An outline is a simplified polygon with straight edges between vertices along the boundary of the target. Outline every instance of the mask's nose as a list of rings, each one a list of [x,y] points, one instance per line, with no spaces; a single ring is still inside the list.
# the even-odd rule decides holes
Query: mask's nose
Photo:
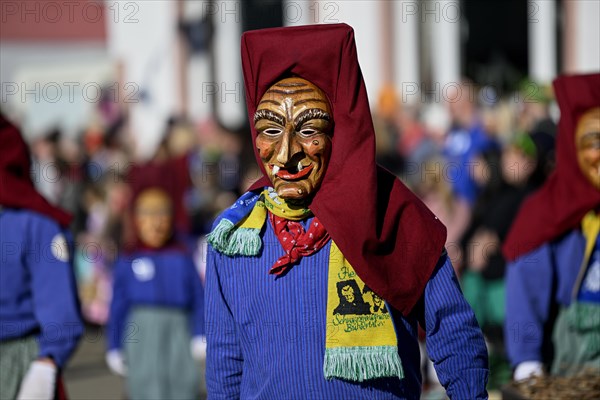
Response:
[[[293,155],[302,150],[298,142],[292,124],[288,124],[285,129],[282,135],[281,141],[277,150],[276,161],[282,165],[286,165],[290,160]]]

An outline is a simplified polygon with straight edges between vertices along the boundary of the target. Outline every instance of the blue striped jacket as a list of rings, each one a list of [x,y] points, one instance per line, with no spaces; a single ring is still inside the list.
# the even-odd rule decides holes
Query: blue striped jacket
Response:
[[[421,392],[420,358],[417,334],[418,323],[425,328],[428,351],[440,380],[451,399],[487,399],[486,385],[488,374],[487,352],[483,337],[472,310],[463,297],[448,256],[443,255],[419,303],[408,317],[404,317],[396,310],[390,308],[398,339],[398,346],[405,376],[402,380],[395,378],[378,379],[360,383],[350,382],[336,379],[326,380],[323,375],[323,363],[325,348],[328,263],[330,242],[318,252],[303,259],[286,274],[278,278],[268,274],[269,268],[284,253],[270,225],[265,224],[262,253],[257,257],[227,257],[209,248],[206,278],[206,323],[208,347],[206,376],[209,399],[397,399],[418,399]]]

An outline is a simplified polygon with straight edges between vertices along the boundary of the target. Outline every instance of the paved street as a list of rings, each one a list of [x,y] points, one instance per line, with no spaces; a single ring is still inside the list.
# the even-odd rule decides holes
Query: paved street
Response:
[[[104,360],[106,345],[103,330],[95,328],[88,328],[85,335],[81,340],[78,349],[70,361],[64,374],[64,378],[67,389],[67,393],[70,400],[126,400],[126,395],[123,379],[111,373],[108,368]]]
[[[65,372],[64,377],[68,393],[70,399],[75,400],[81,400],[88,399],[92,400],[117,399],[125,399],[125,394],[123,380],[110,372],[104,360],[105,349],[106,349],[102,330],[92,329],[88,329],[81,341],[78,349],[74,356],[71,360]]]

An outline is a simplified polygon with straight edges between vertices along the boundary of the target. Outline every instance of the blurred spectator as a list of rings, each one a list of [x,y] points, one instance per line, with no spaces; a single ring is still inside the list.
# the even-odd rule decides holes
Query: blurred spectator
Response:
[[[454,192],[471,204],[475,202],[478,192],[478,188],[472,176],[471,169],[475,156],[497,145],[495,141],[484,131],[481,118],[475,106],[474,85],[467,81],[463,81],[460,86],[449,88],[447,102],[452,119],[452,126],[446,137],[444,148],[444,155],[449,166],[448,171],[448,177],[452,183]]]
[[[544,132],[554,137],[556,133],[556,126],[550,115],[550,109],[552,97],[552,92],[550,87],[538,83],[530,80],[524,80],[521,85],[519,91],[516,95],[518,102],[519,108],[517,116],[517,124],[516,129],[525,132]]]
[[[421,181],[415,188],[415,192],[427,206],[444,224],[447,229],[446,248],[452,261],[454,267],[458,275],[461,269],[462,253],[459,242],[470,221],[470,208],[468,203],[463,199],[454,195],[451,187],[443,173],[444,169],[444,165],[441,158],[433,158],[424,163],[421,172]]]
[[[466,270],[462,278],[462,284],[465,296],[473,308],[484,333],[490,345],[490,362],[495,363],[495,367],[489,383],[496,388],[510,379],[509,367],[506,361],[503,327],[505,316],[505,284],[504,280],[506,263],[500,249],[522,201],[543,182],[544,176],[536,173],[544,164],[543,156],[548,152],[543,143],[536,144],[530,135],[518,134],[500,153],[495,150],[487,151],[477,160],[477,165],[482,164],[474,176],[483,189],[475,205],[473,212],[473,222],[463,240],[466,247]]]
[[[399,118],[402,114],[403,109],[399,107],[397,97],[392,86],[388,85],[381,90],[378,103],[378,107],[373,115],[373,121],[376,138],[376,147],[377,163],[396,174],[401,174],[403,167],[405,154],[399,151],[400,141],[402,137],[401,127]]]
[[[200,133],[198,147],[190,156],[190,172],[194,185],[193,189],[189,194],[188,206],[191,215],[194,234],[199,235],[207,233],[210,229],[214,218],[223,210],[233,204],[240,192],[240,185],[243,179],[241,175],[246,169],[242,164],[242,153],[243,147],[240,137],[235,133],[227,131],[212,120],[207,120],[202,123],[199,128]],[[254,180],[258,179],[258,175],[255,174]]]
[[[57,143],[61,135],[60,131],[56,130],[37,138],[33,142],[31,148],[32,154],[34,158],[33,168],[36,188],[49,202],[56,205],[60,203],[63,183],[61,179],[62,172],[57,161]]]
[[[86,230],[78,235],[78,247],[76,255],[76,261],[83,314],[87,321],[102,325],[107,321],[110,298],[110,284],[112,280],[112,266],[117,256],[117,252],[127,241],[127,233],[132,229],[127,225],[131,222],[127,217],[127,208],[130,203],[131,192],[123,177],[108,174],[96,184],[88,186],[84,196],[84,206],[88,216]]]
[[[128,396],[133,399],[193,399],[198,396],[200,388],[200,372],[192,357],[204,360],[206,348],[204,320],[204,297],[202,284],[190,252],[174,237],[173,227],[174,205],[168,194],[160,188],[148,188],[139,193],[134,204],[134,217],[137,240],[133,250],[121,256],[116,264],[113,287],[113,295],[108,326],[108,344],[107,363],[113,372],[127,377]]]
[[[423,142],[426,138],[425,128],[419,119],[419,108],[415,105],[407,105],[402,107],[402,108],[398,114],[398,120],[397,122],[400,127],[400,137],[397,146],[397,153],[407,160],[413,154],[418,151]]]

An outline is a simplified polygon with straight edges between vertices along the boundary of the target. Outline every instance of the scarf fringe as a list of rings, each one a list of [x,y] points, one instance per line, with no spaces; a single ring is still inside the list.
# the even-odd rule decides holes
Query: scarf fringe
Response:
[[[365,346],[361,347],[339,347],[326,349],[323,370],[326,379],[338,378],[360,382],[371,379],[385,377],[397,377],[402,380],[404,376],[401,360],[396,346]]]
[[[236,255],[247,256],[255,256],[259,254],[262,246],[262,241],[260,235],[260,229],[248,228],[239,228],[234,230],[229,239],[227,247],[223,254],[230,256]]]
[[[212,230],[207,236],[207,241],[213,248],[219,252],[223,253],[227,250],[229,236],[234,228],[234,224],[230,221],[226,219],[222,219]]]
[[[259,254],[262,246],[262,241],[260,237],[260,229],[246,228],[240,228],[234,229],[235,225],[230,221],[226,219],[222,219],[212,231],[207,236],[207,241],[214,249],[223,254],[229,256],[241,255],[242,256],[255,256]]]

